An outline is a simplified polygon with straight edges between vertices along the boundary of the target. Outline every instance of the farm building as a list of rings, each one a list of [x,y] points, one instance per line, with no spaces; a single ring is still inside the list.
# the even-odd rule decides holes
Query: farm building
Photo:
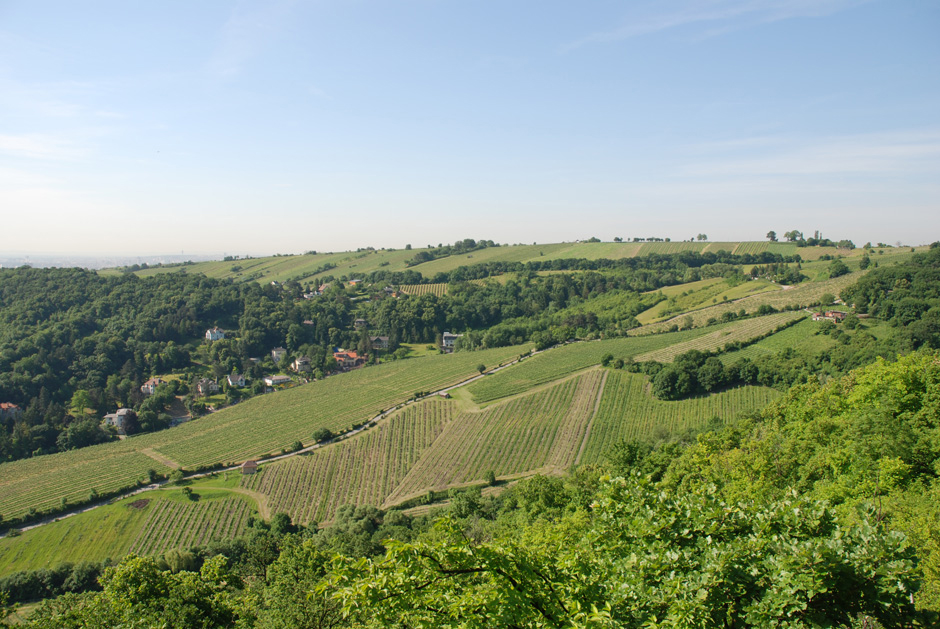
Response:
[[[370,339],[373,350],[387,350],[389,346],[389,337],[385,336],[373,336],[375,337],[370,337]]]
[[[243,475],[252,474],[256,473],[258,469],[258,462],[253,460],[248,460],[243,463],[241,467],[241,472]]]
[[[847,313],[840,311],[829,310],[831,311],[819,312],[814,312],[812,317],[813,321],[827,320],[837,323],[841,322],[847,317]]]

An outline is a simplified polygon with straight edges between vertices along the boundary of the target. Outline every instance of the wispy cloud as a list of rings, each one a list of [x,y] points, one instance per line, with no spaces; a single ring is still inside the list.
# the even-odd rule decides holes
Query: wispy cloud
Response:
[[[76,160],[88,154],[87,149],[75,145],[71,142],[61,137],[43,134],[0,134],[0,155],[7,155],[11,157],[50,160]]]
[[[587,45],[607,43],[689,25],[699,25],[707,28],[701,35],[708,36],[760,24],[795,18],[820,17],[862,4],[871,0],[662,0],[654,3],[637,6],[622,19],[620,26],[612,29],[602,30],[577,39],[563,46],[563,50],[570,51]]]
[[[210,73],[223,78],[228,78],[239,74],[244,64],[259,54],[267,44],[275,39],[282,29],[288,25],[290,14],[297,0],[270,0],[265,2],[239,2],[233,10],[221,31],[218,44],[208,63],[208,69]]]
[[[928,174],[932,173],[940,176],[940,129],[835,136],[814,139],[764,136],[690,147],[690,155],[694,158],[682,169],[681,174],[693,177],[744,176],[764,175],[769,176],[855,175],[862,176],[884,176]]]

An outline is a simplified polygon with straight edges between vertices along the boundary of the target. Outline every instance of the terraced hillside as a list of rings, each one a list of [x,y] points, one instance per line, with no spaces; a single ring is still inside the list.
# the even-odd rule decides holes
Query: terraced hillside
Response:
[[[643,326],[632,331],[635,334],[650,334],[664,331],[675,325],[682,325],[690,316],[695,326],[705,325],[711,319],[719,320],[724,313],[729,312],[737,313],[743,310],[748,314],[756,313],[761,306],[766,304],[776,309],[782,309],[788,307],[805,307],[818,302],[821,296],[827,293],[837,297],[844,288],[856,282],[866,271],[860,271],[819,282],[801,284],[789,289],[762,293],[731,301],[721,303],[678,315],[663,321]]]
[[[633,357],[638,362],[653,360],[659,362],[671,362],[676,356],[692,350],[707,351],[714,351],[719,350],[731,343],[747,342],[751,340],[771,333],[776,330],[808,316],[807,312],[799,311],[789,311],[740,321],[733,324],[686,341],[672,344],[664,348],[647,352]]]
[[[782,287],[765,280],[749,281],[732,287],[722,278],[712,278],[693,282],[666,287],[646,294],[661,295],[666,298],[636,317],[638,322],[642,325],[653,323],[661,319],[671,318],[686,311],[709,306],[715,303],[740,299],[751,295],[782,290]]]
[[[0,464],[0,513],[7,517],[20,516],[32,508],[41,510],[59,506],[63,498],[72,503],[85,501],[93,489],[100,493],[135,485],[152,469],[162,474],[172,471],[160,461],[169,460],[187,469],[221,463],[236,463],[288,447],[296,441],[309,442],[312,431],[324,427],[337,432],[364,421],[412,396],[415,392],[434,390],[475,375],[478,363],[494,366],[527,351],[530,347],[507,347],[484,351],[432,356],[388,363],[335,376],[282,392],[260,396],[208,416],[171,429],[87,448]]]

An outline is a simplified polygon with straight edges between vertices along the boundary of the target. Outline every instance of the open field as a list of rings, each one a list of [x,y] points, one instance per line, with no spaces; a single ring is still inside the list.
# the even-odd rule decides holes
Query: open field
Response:
[[[305,523],[329,521],[342,504],[380,505],[402,480],[421,455],[435,440],[453,416],[454,402],[442,400],[429,400],[407,407],[389,419],[362,434],[304,455],[263,465],[257,474],[243,477],[242,486],[265,495],[271,511],[288,513],[295,522]]]
[[[133,496],[91,511],[24,532],[20,536],[0,538],[0,576],[19,570],[47,567],[66,561],[74,563],[85,561],[97,562],[109,558],[116,559],[130,552],[141,554],[158,554],[174,548],[183,549],[215,539],[230,538],[244,531],[248,516],[255,511],[254,501],[244,496],[219,488],[212,489],[198,483],[191,486],[200,499],[192,502],[177,488],[147,492],[141,496]]]
[[[673,401],[660,401],[651,396],[648,378],[644,375],[615,370],[611,370],[605,386],[598,413],[593,422],[585,451],[580,463],[602,462],[606,453],[617,442],[624,439],[653,440],[690,429],[703,428],[715,416],[725,421],[732,420],[738,413],[759,409],[779,397],[781,393],[769,388],[746,386],[687,400]]]
[[[188,469],[219,463],[237,463],[288,447],[296,441],[308,442],[312,431],[324,427],[337,432],[367,420],[382,410],[404,401],[418,391],[429,391],[459,382],[476,374],[476,366],[481,363],[494,366],[530,350],[530,345],[395,361],[342,374],[273,394],[263,395],[171,429],[78,450],[0,464],[0,511],[6,518],[22,515],[31,507],[41,510],[58,507],[63,497],[72,502],[85,500],[93,488],[101,493],[135,484],[151,468],[163,474],[172,470],[141,452],[152,451]]]

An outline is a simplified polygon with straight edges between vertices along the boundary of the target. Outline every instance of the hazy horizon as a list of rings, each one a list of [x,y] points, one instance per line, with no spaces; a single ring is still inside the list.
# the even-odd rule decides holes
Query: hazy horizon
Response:
[[[8,255],[110,256],[247,255],[403,247],[485,238],[504,243],[650,237],[762,240],[767,231],[820,231],[829,238],[925,245],[940,235],[940,4],[920,1],[854,0],[666,0],[651,2],[396,3],[274,0],[230,3],[74,3],[13,0],[0,5],[0,203]]]

